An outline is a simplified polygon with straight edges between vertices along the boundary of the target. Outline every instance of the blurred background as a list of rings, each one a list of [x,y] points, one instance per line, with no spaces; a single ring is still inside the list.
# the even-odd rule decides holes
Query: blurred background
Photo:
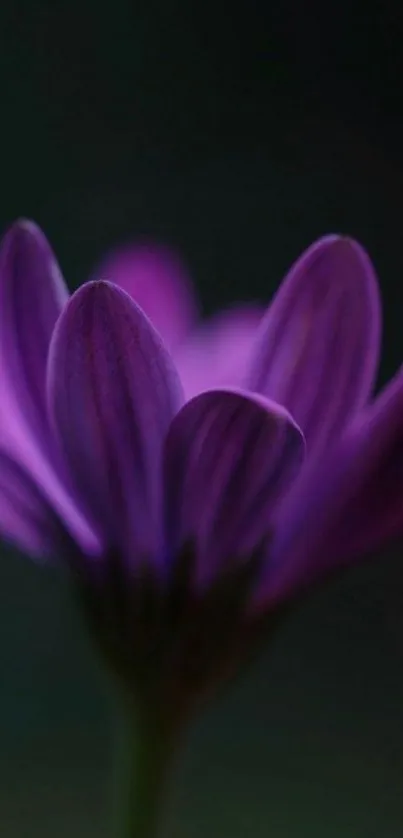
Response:
[[[239,0],[239,4],[117,0],[112,4],[15,0],[0,6],[1,154],[0,229],[22,214],[34,218],[50,237],[70,287],[82,283],[105,252],[126,239],[146,235],[180,250],[197,285],[206,313],[237,298],[268,300],[291,262],[315,238],[327,232],[346,232],[358,238],[370,252],[379,273],[384,302],[385,333],[380,385],[398,368],[403,356],[403,138],[401,49],[403,12],[399,2],[329,4]],[[166,823],[166,838],[380,838],[399,838],[403,829],[403,554],[391,550],[311,596],[291,618],[250,673],[206,712],[192,731],[182,757]],[[0,548],[0,834],[6,838],[108,838],[108,789],[113,727],[113,700],[74,608],[66,578],[37,567],[11,549]]]

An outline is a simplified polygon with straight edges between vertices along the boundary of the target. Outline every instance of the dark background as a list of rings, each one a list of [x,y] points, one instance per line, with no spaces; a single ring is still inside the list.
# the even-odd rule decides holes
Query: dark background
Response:
[[[369,249],[380,275],[386,322],[380,384],[398,368],[403,354],[402,311],[403,132],[402,13],[399,3],[347,4],[241,2],[237,6],[171,2],[49,3],[4,3],[0,11],[1,153],[0,228],[21,215],[34,217],[51,239],[71,288],[81,283],[104,252],[122,239],[146,234],[177,247],[185,257],[208,311],[240,296],[268,300],[288,265],[315,237],[327,232],[346,232],[358,238]],[[388,552],[307,599],[251,673],[215,704],[192,731],[178,774],[166,834],[180,838],[306,838],[399,838],[403,827],[403,555]],[[106,837],[113,701],[71,602],[66,580],[4,548],[0,558],[0,833],[5,838]]]

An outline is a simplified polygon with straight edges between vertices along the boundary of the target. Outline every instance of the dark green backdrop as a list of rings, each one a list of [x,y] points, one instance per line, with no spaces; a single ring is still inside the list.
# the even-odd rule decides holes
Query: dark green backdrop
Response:
[[[147,234],[178,247],[187,260],[208,311],[237,297],[269,298],[290,262],[318,235],[338,230],[358,237],[371,252],[381,277],[386,323],[381,382],[394,372],[403,357],[402,132],[398,63],[401,23],[399,7],[388,3],[377,15],[355,5],[334,7],[333,25],[327,25],[319,5],[307,16],[292,2],[274,12],[265,4],[199,10],[199,4],[132,4],[119,0],[110,5],[6,3],[0,10],[1,152],[0,227],[22,214],[36,218],[51,239],[71,288],[81,283],[105,250],[128,235]],[[166,834],[176,838],[340,838],[399,838],[403,829],[403,555],[382,555],[304,602],[248,677],[210,709],[193,730],[179,768]],[[71,603],[66,580],[2,546],[0,558],[0,834],[6,838],[108,838],[106,794],[112,738],[112,699]]]

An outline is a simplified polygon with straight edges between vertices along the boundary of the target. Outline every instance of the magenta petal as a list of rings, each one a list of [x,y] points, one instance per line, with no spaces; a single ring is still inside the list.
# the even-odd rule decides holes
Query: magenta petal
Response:
[[[252,350],[262,315],[262,310],[256,307],[243,305],[226,311],[216,316],[194,331],[189,339],[175,354],[175,359],[187,399],[205,390],[220,387],[237,387],[244,379],[251,360]]]
[[[110,546],[118,548],[130,559],[155,557],[160,546],[161,451],[168,426],[182,399],[179,379],[159,336],[142,312],[125,292],[110,283],[94,282],[84,286],[74,294],[57,324],[51,346],[48,375],[50,411],[76,485],[85,506],[110,542]]]
[[[307,441],[307,450],[324,445],[344,428],[353,415],[365,404],[372,388],[377,367],[380,341],[380,303],[376,276],[368,256],[361,246],[353,240],[330,235],[313,244],[295,264],[281,286],[263,322],[246,385],[285,405],[302,428]]]
[[[41,492],[28,472],[4,452],[0,450],[0,531],[3,537],[17,545],[20,549],[38,558],[57,559],[65,547],[71,540],[59,517]]]
[[[259,397],[236,391],[210,391],[196,397],[185,405],[173,422],[167,439],[165,458],[166,517],[170,549],[174,555],[187,543],[195,544],[198,563],[197,573],[201,584],[208,582],[216,570],[233,561],[247,560],[269,533],[273,508],[300,466],[304,452],[303,436],[287,412],[278,406]]]
[[[261,593],[263,602],[284,597],[340,566],[347,564],[386,544],[403,533],[403,375],[401,372],[371,406],[355,422],[346,434],[321,461],[306,467],[285,502],[279,518],[265,586]]]
[[[109,281],[118,285],[129,294],[144,311],[163,338],[168,348],[172,348],[184,340],[195,322],[197,308],[192,286],[184,266],[178,256],[167,248],[155,245],[142,244],[124,247],[111,254],[97,269],[97,278]]]
[[[20,221],[12,226],[1,242],[0,253],[0,344],[1,390],[2,400],[20,412],[25,425],[46,445],[46,368],[49,345],[55,323],[68,297],[68,293],[53,253],[44,235],[36,225],[27,221]]]

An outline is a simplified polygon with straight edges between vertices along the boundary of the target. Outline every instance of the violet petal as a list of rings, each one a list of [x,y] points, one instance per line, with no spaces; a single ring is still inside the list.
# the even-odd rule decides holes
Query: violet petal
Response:
[[[0,530],[3,537],[12,542],[25,552],[37,558],[57,559],[65,544],[69,542],[69,536],[58,515],[42,493],[29,473],[4,451],[0,451]]]
[[[366,402],[372,388],[377,367],[380,341],[380,303],[376,277],[369,257],[358,243],[347,238],[328,236],[313,244],[294,265],[279,290],[264,319],[247,380],[247,386],[285,405],[301,427],[306,438],[308,452],[314,447],[323,446],[344,428],[351,418]]]
[[[20,413],[27,430],[33,433],[44,447],[48,446],[46,407],[46,368],[49,345],[55,323],[69,296],[54,255],[44,235],[36,225],[28,221],[19,221],[13,225],[3,238],[0,249],[0,360],[2,375],[2,397]]]
[[[131,562],[139,558],[157,559],[160,547],[161,453],[165,435],[171,420],[182,401],[180,383],[172,362],[159,336],[141,310],[124,291],[107,282],[90,282],[75,293],[59,319],[52,341],[49,359],[48,380],[50,412],[83,504],[109,541],[112,548],[118,548]]]
[[[326,457],[305,467],[285,501],[280,513],[267,571],[266,583],[261,592],[263,602],[283,598],[339,567],[354,561],[383,546],[403,533],[403,373],[399,373],[375,401],[358,417],[342,439],[330,449]]]
[[[123,247],[110,254],[97,269],[95,278],[106,280],[118,285],[129,294],[146,314],[162,337],[169,349],[173,348],[185,339],[192,328],[196,319],[197,307],[192,286],[184,266],[178,256],[167,248],[151,244],[141,244]]]
[[[212,318],[194,331],[184,345],[175,352],[175,359],[187,400],[205,390],[220,387],[238,387],[245,377],[251,358],[252,351],[263,312],[258,307],[242,305],[229,309]]]
[[[273,508],[300,466],[305,451],[302,434],[287,412],[277,405],[262,398],[239,391],[222,390],[203,393],[186,404],[174,420],[168,435],[165,451],[165,481],[167,538],[171,554],[176,555],[188,542],[195,545],[198,564],[197,573],[199,584],[206,584],[217,571],[232,561],[246,561],[269,532]]]

